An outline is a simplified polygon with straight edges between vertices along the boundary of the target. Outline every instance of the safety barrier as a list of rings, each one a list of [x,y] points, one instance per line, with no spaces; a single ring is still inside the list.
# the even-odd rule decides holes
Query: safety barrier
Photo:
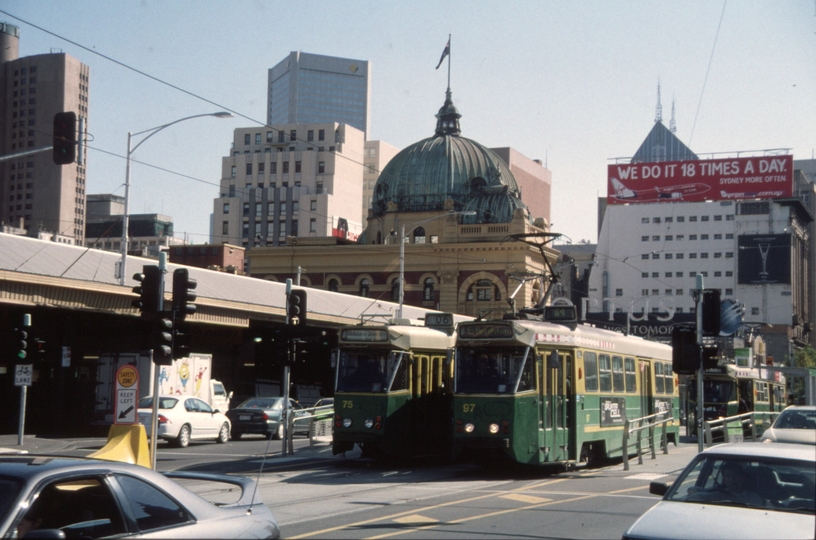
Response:
[[[306,408],[298,410],[307,413],[300,416],[290,415],[288,427],[288,450],[289,454],[293,454],[294,450],[292,437],[295,425],[299,426],[308,423],[308,429],[310,444],[310,448],[314,446],[314,442],[315,437],[324,436],[330,436],[332,433],[334,410],[333,404],[325,406]]]
[[[666,425],[673,420],[669,411],[665,411],[658,413],[635,419],[625,419],[624,424],[622,447],[624,470],[629,470],[629,437],[631,433],[636,433],[637,437],[636,442],[638,461],[639,466],[643,464],[642,451],[642,434],[644,430],[648,430],[649,447],[651,451],[651,459],[656,459],[654,435],[655,427],[661,426],[661,445],[663,450],[663,454],[668,454],[668,447],[667,440]]]
[[[705,446],[711,446],[715,444],[733,442],[741,442],[745,440],[758,441],[761,435],[773,422],[780,412],[776,411],[755,411],[730,417],[707,421],[703,425]],[[739,423],[738,433],[728,433],[734,430],[732,424]],[[758,431],[757,418],[761,419],[760,429]],[[750,437],[745,437],[750,431]],[[766,423],[765,417],[770,418]]]

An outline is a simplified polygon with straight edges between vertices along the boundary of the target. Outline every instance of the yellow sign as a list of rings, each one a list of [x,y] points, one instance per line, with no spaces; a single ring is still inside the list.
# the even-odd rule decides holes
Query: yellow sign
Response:
[[[134,385],[138,382],[138,373],[135,367],[127,365],[120,368],[117,374],[117,381],[120,386],[126,388],[132,387]]]

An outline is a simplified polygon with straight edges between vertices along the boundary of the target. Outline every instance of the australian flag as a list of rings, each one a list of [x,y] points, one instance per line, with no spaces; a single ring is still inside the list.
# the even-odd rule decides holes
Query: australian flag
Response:
[[[450,52],[450,39],[449,39],[439,61],[438,66],[437,64],[436,69],[438,69],[441,65],[446,56],[448,56]]]

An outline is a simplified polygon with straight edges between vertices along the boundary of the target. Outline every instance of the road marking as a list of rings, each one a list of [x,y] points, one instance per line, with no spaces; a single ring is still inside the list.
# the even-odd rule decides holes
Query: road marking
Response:
[[[431,518],[426,517],[418,514],[411,514],[413,515],[406,516],[392,520],[399,523],[408,524],[415,524],[422,523],[429,524],[438,523],[438,520]]]
[[[641,473],[634,475],[625,477],[626,479],[643,480],[653,480],[667,476],[667,474],[657,473]]]
[[[532,504],[538,503],[547,502],[551,501],[552,499],[533,496],[520,494],[509,494],[500,496],[500,498],[512,500]]]

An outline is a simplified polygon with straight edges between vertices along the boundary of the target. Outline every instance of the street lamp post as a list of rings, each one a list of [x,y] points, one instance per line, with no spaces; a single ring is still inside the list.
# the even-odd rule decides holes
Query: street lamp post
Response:
[[[132,153],[143,143],[152,136],[164,129],[178,123],[195,118],[210,116],[218,118],[232,118],[233,114],[223,111],[213,113],[209,113],[194,115],[182,118],[166,124],[138,132],[134,133],[128,132],[128,142],[126,160],[126,173],[123,217],[121,247],[121,259],[119,271],[120,285],[124,286],[127,274],[126,266],[127,262],[128,235],[129,215],[129,196],[130,180],[131,158]],[[132,146],[132,137],[148,133],[145,137],[134,146]]]
[[[399,280],[399,304],[397,318],[402,318],[403,314],[404,294],[404,270],[405,248],[405,241],[406,229],[405,224],[401,224],[400,249]],[[476,211],[451,211],[411,224],[410,229],[406,232],[411,232],[420,225],[427,222],[449,216],[460,215],[475,215]]]

